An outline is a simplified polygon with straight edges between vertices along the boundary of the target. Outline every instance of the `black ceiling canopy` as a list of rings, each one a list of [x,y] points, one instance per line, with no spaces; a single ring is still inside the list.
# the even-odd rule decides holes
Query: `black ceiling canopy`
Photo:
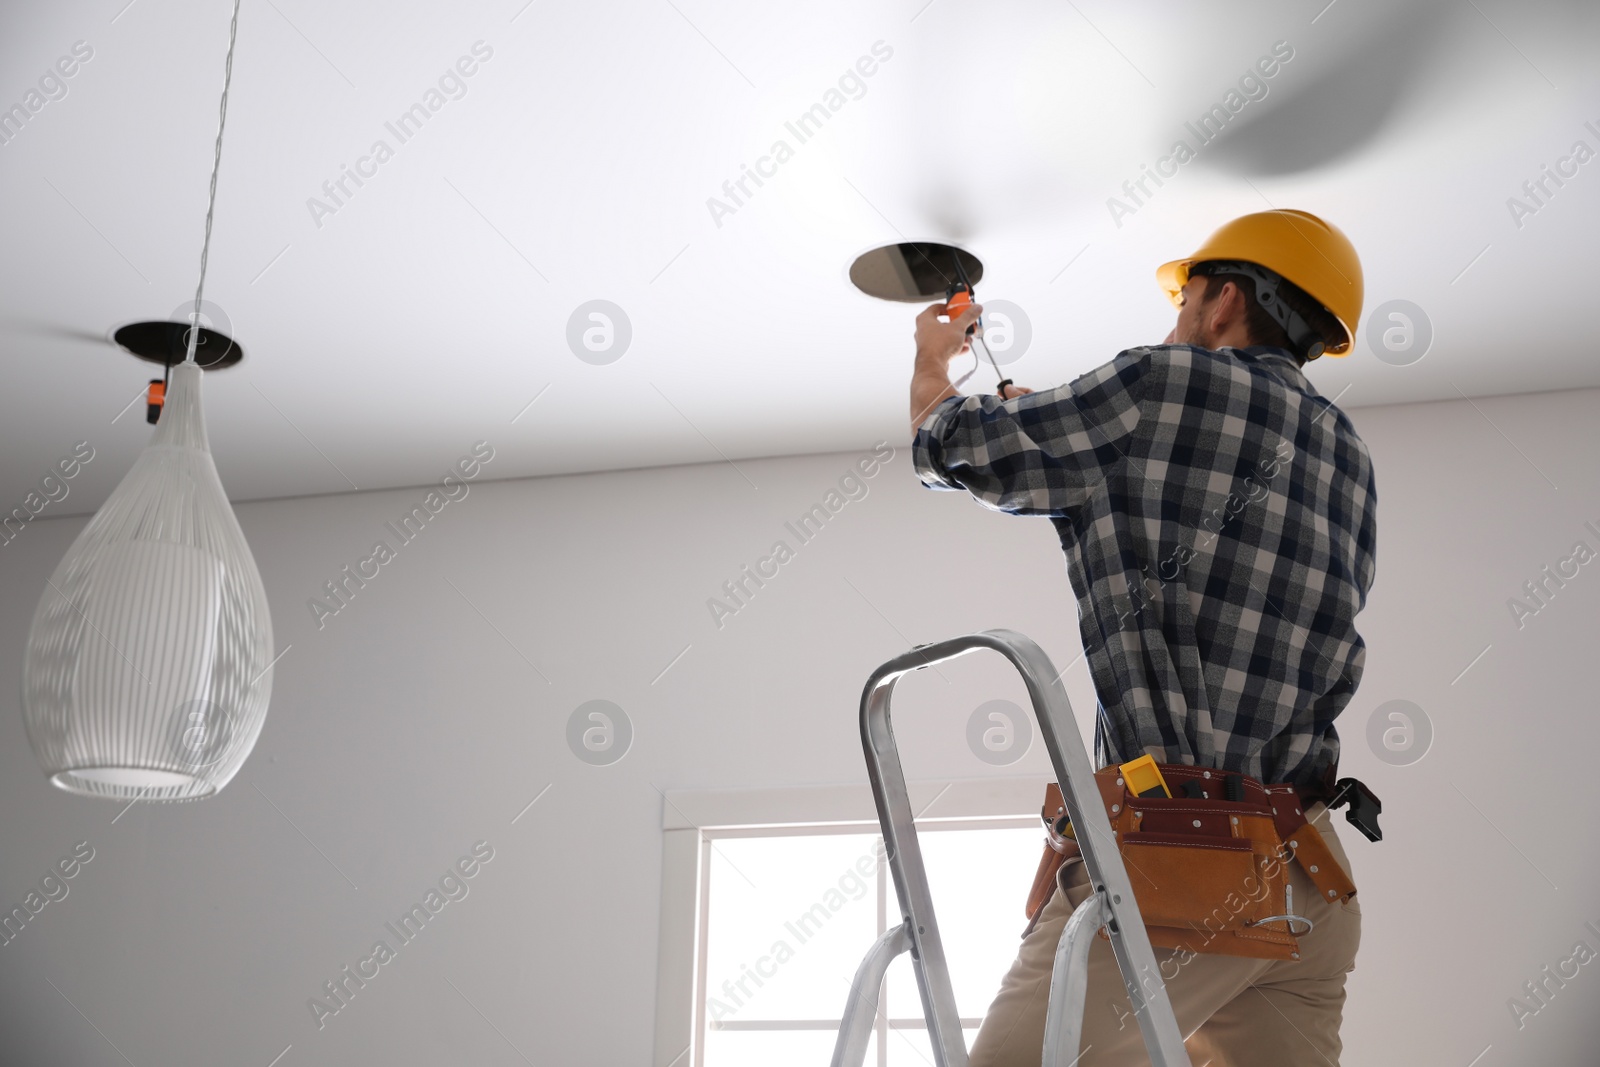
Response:
[[[949,286],[958,279],[957,257],[969,283],[975,286],[983,274],[983,265],[978,258],[967,251],[937,242],[903,242],[874,249],[863,254],[851,265],[849,273],[852,283],[867,295],[887,300],[903,302],[921,302],[944,299]]]

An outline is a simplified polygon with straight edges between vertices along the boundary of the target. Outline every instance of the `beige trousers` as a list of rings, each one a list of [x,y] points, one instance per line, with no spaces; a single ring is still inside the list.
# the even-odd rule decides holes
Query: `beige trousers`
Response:
[[[1156,960],[1194,1067],[1292,1067],[1299,1064],[1337,1067],[1342,1046],[1339,1037],[1346,974],[1353,968],[1360,937],[1359,896],[1346,903],[1324,901],[1300,864],[1289,864],[1296,912],[1316,923],[1312,931],[1300,937],[1300,960],[1277,961],[1156,949]],[[1091,893],[1081,857],[1062,866],[1056,891],[1023,944],[976,1036],[971,1054],[971,1067],[1040,1067],[1043,1036],[1053,961],[1062,930],[1073,909]],[[1109,942],[1096,936],[1091,947],[1082,1043],[1073,1067],[1131,1067],[1150,1063]],[[1345,871],[1355,878],[1326,809],[1318,802],[1306,812]]]

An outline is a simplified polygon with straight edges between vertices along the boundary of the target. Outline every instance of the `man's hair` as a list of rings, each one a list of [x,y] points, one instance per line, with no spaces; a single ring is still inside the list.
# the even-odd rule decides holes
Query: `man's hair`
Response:
[[[1202,304],[1209,304],[1220,293],[1223,283],[1232,282],[1237,286],[1244,300],[1247,331],[1253,344],[1273,346],[1287,350],[1303,365],[1307,360],[1306,353],[1293,344],[1285,330],[1267,311],[1256,298],[1256,286],[1253,279],[1245,275],[1223,271],[1208,272],[1192,271],[1201,274],[1208,279],[1205,291],[1201,299]],[[1328,347],[1340,343],[1346,338],[1344,329],[1329,311],[1297,285],[1278,275],[1277,295],[1310,326]]]

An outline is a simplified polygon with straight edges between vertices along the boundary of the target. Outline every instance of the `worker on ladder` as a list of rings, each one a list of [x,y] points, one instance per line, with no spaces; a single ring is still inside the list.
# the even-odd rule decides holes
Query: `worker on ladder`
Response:
[[[1177,325],[1163,344],[1130,349],[1067,385],[1039,393],[1002,383],[1000,395],[962,396],[949,386],[949,363],[966,350],[982,306],[928,308],[918,316],[911,406],[916,470],[927,487],[967,491],[992,510],[1051,519],[1066,557],[1087,661],[1100,704],[1095,731],[1096,765],[1104,768],[1145,757],[1295,787],[1282,793],[1321,834],[1323,869],[1303,856],[1290,865],[1288,930],[1300,940],[1292,959],[1232,955],[1224,943],[1156,952],[1165,986],[1193,1063],[1232,1067],[1338,1064],[1345,983],[1359,945],[1360,917],[1348,861],[1329,818],[1340,748],[1334,723],[1361,681],[1365,647],[1353,624],[1374,579],[1375,493],[1369,453],[1345,414],[1313,389],[1303,370],[1308,360],[1351,352],[1364,296],[1358,255],[1342,231],[1305,211],[1275,210],[1244,216],[1219,228],[1194,255],[1160,266],[1156,278],[1178,309]],[[1059,822],[1030,905],[1030,926],[971,1049],[972,1066],[1039,1065],[1052,965],[1064,923],[1091,891],[1070,830]],[[1148,1063],[1109,943],[1098,938],[1091,949],[1080,1067]],[[1129,871],[1141,909],[1148,917],[1139,871]]]

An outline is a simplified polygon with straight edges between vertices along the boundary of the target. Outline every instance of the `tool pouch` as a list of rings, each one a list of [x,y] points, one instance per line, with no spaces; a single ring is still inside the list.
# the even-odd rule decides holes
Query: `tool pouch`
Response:
[[[1303,801],[1291,785],[1268,786],[1243,775],[1179,764],[1158,765],[1174,796],[1144,798],[1131,794],[1114,765],[1096,773],[1096,782],[1152,945],[1191,952],[1286,960],[1298,958],[1298,935],[1307,933],[1312,924],[1295,911],[1306,903],[1294,900],[1287,866],[1299,853],[1324,897],[1348,899],[1355,891],[1317,832],[1301,815]],[[1078,849],[1058,833],[1063,806],[1058,786],[1050,784],[1043,813],[1051,838],[1029,899],[1030,919],[1050,896],[1060,866]]]

